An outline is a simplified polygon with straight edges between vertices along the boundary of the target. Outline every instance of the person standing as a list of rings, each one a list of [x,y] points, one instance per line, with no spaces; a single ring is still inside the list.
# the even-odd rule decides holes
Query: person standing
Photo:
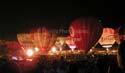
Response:
[[[125,25],[122,25],[119,31],[120,40],[120,44],[118,48],[117,58],[118,66],[122,71],[124,73],[125,73]]]

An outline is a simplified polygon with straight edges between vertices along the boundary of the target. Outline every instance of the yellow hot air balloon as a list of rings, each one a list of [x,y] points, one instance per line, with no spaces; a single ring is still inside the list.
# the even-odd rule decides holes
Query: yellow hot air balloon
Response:
[[[31,33],[32,41],[38,48],[40,48],[42,54],[47,54],[48,52],[52,47],[55,43],[56,41],[57,36],[53,31],[52,33],[50,28],[49,30],[47,27],[37,27],[39,28],[34,28],[32,29],[30,35]]]

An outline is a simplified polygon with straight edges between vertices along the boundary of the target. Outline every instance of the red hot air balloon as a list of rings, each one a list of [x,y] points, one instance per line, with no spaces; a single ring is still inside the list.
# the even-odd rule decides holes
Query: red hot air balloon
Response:
[[[77,19],[72,22],[71,22],[69,30],[71,37],[73,37],[76,45],[77,47],[78,48],[82,51],[86,53],[87,53],[90,48],[96,44],[96,43],[99,39],[102,33],[102,28],[101,24],[97,19],[91,18],[81,18]]]
[[[39,27],[33,30],[31,30],[31,34],[30,32],[32,39],[32,40],[36,46],[37,47],[41,49],[41,53],[43,54],[47,54],[48,52],[52,47],[55,43],[56,41],[57,36],[53,31],[52,33],[50,29],[47,29],[47,27]]]

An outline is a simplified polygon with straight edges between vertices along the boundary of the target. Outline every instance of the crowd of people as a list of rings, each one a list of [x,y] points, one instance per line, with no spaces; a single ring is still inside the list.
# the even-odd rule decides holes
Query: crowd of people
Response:
[[[115,72],[119,73],[120,69],[119,70],[118,65],[116,60],[116,56],[112,55],[94,55],[96,56],[89,55],[91,56],[87,56],[87,58],[80,61],[81,60],[75,60],[70,61],[65,59],[65,57],[61,56],[60,59],[55,59],[51,60],[51,61],[46,58],[39,58],[39,61],[36,63],[34,63],[36,65],[33,65],[33,62],[36,60],[30,62],[24,61],[16,62],[18,61],[10,61],[3,59],[3,62],[1,59],[0,69],[0,73],[111,73]],[[29,67],[28,65],[29,63]]]

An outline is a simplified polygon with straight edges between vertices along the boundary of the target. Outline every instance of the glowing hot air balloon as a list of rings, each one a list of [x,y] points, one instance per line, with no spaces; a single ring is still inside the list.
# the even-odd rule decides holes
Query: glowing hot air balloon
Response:
[[[96,43],[99,39],[102,33],[102,28],[101,24],[97,19],[93,18],[79,18],[77,19],[72,22],[71,22],[69,30],[70,34],[70,36],[74,38],[75,43],[77,47],[78,48],[82,51],[86,53],[86,51],[87,53],[89,49],[95,44],[96,44]]]
[[[53,31],[52,33],[50,28],[49,30],[47,27],[40,27],[36,28],[30,31],[32,32],[30,33],[32,38],[32,42],[39,48],[40,48],[42,54],[47,54],[48,52],[52,47],[55,43],[56,41],[57,36]]]
[[[114,38],[115,33],[115,30],[111,28],[103,28],[103,32],[101,38],[100,37],[99,42],[102,46],[102,47],[107,48],[108,51],[108,48],[112,47],[112,46],[115,42],[115,36]]]

